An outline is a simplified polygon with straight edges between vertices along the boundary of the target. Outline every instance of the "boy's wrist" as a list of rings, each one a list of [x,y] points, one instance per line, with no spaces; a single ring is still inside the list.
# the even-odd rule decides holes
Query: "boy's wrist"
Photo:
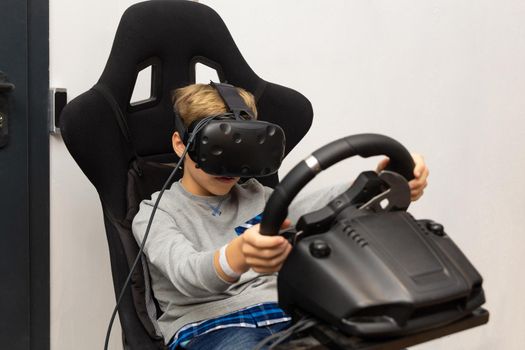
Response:
[[[220,256],[220,252],[221,251],[217,250],[214,252],[213,263],[214,267],[219,277],[224,281],[228,283],[232,283],[236,282],[239,278],[233,278],[228,276],[222,269],[220,265],[219,256]]]
[[[241,274],[249,270],[250,267],[247,264],[245,260],[244,255],[242,252],[242,246],[243,240],[242,236],[239,236],[234,239],[226,246],[225,253],[227,261],[229,265],[235,273]]]
[[[226,256],[226,249],[228,245],[225,245],[219,249],[219,265],[225,275],[234,280],[237,280],[241,275],[241,273],[234,271],[230,265]]]
[[[241,248],[242,248],[242,237],[237,237],[224,247],[226,249],[219,249],[215,251],[214,258],[214,266],[219,276],[225,281],[231,283],[236,282],[242,273],[246,272],[249,268],[245,261]],[[228,271],[228,267],[224,268],[223,267],[226,262],[233,271]],[[221,250],[224,250],[224,257],[221,265]]]

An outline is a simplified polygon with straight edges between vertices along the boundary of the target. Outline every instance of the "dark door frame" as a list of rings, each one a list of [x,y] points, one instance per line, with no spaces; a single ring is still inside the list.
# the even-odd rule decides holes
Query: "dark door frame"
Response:
[[[48,114],[49,92],[49,0],[28,0],[28,75],[29,89],[28,93],[29,121],[29,195],[30,265],[30,350],[50,350],[50,175]]]
[[[1,30],[7,33],[7,42],[0,42],[3,46],[0,68],[16,86],[10,97],[10,103],[13,114],[9,129],[10,135],[9,143],[1,152],[6,152],[1,164],[4,178],[10,179],[1,191],[6,196],[0,200],[4,222],[0,222],[1,275],[0,290],[0,348],[16,350],[50,350],[50,305],[49,198],[49,136],[47,118],[49,82],[49,0],[3,0],[0,18],[4,25]],[[10,183],[17,184],[10,188]]]

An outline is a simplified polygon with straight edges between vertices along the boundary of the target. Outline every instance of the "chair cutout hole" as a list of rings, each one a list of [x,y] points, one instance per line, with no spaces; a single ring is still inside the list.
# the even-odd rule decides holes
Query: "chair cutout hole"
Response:
[[[385,198],[386,199],[383,199],[380,203],[381,208],[383,209],[387,208],[389,204],[389,200]]]
[[[220,80],[218,74],[216,70],[206,65],[199,62],[198,61],[195,65],[195,83],[209,84],[211,80],[212,81],[216,82],[220,82]]]
[[[150,101],[152,98],[152,64],[139,72],[136,80],[132,95],[130,102],[131,105],[134,106]]]

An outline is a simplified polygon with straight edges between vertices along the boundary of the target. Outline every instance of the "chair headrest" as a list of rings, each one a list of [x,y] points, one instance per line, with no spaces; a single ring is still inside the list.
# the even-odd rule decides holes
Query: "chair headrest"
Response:
[[[259,119],[279,124],[286,133],[286,154],[290,151],[307,132],[311,124],[313,112],[309,101],[301,94],[291,89],[264,81],[249,66],[240,53],[223,21],[215,11],[204,5],[190,1],[156,0],[136,4],[127,9],[123,15],[117,31],[109,58],[97,85],[108,91],[120,109],[125,120],[132,143],[132,150],[122,135],[122,124],[116,121],[114,109],[98,91],[90,90],[72,101],[66,106],[61,117],[61,127],[63,138],[71,153],[104,199],[108,194],[122,196],[123,192],[115,193],[115,185],[125,187],[126,174],[130,163],[135,156],[150,157],[172,153],[171,136],[175,129],[171,98],[172,90],[195,82],[195,64],[202,63],[216,69],[221,80],[250,91],[256,97]],[[138,73],[143,69],[151,65],[151,98],[133,106],[130,102]]]

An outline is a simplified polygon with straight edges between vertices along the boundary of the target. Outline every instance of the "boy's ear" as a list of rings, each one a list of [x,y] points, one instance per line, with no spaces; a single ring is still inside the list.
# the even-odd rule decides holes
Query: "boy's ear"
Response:
[[[184,145],[182,140],[178,132],[177,131],[173,133],[172,138],[172,145],[175,152],[180,158],[185,149],[185,145]]]

